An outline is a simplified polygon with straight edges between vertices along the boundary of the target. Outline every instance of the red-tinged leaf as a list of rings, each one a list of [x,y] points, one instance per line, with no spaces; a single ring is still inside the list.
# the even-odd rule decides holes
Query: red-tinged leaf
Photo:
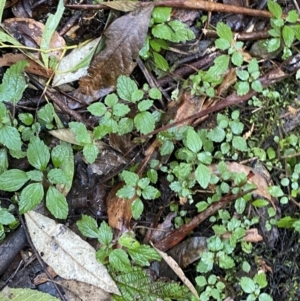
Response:
[[[134,61],[137,57],[144,43],[146,36],[153,6],[152,3],[147,6],[136,10],[124,16],[119,18],[111,24],[105,32],[106,40],[106,45],[105,49],[95,56],[88,71],[89,75],[80,79],[80,90],[84,95],[92,96],[95,100],[103,95],[104,91],[106,93],[114,89],[116,84],[117,78],[121,75],[130,75],[136,64]]]

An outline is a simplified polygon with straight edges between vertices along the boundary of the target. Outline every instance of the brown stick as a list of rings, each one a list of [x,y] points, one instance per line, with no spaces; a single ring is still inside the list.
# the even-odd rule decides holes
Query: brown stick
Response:
[[[179,243],[192,231],[207,218],[214,214],[219,210],[223,208],[232,201],[237,199],[253,191],[255,189],[251,189],[240,193],[236,195],[229,195],[225,196],[219,201],[213,204],[204,211],[200,213],[192,219],[189,223],[185,224],[178,229],[175,230],[163,239],[156,243],[154,246],[158,249],[165,252],[175,246]]]

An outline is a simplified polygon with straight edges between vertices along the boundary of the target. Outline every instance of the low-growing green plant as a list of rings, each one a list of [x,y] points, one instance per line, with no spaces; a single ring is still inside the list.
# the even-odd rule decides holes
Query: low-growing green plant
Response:
[[[194,33],[183,23],[177,20],[170,20],[172,8],[168,7],[155,7],[152,13],[152,17],[150,21],[151,35],[150,33],[147,35],[145,43],[143,47],[140,51],[140,56],[144,59],[153,61],[155,69],[159,69],[163,71],[167,71],[169,69],[169,65],[167,61],[164,56],[160,54],[161,51],[169,49],[169,43],[171,42],[176,43],[194,39],[195,37]]]

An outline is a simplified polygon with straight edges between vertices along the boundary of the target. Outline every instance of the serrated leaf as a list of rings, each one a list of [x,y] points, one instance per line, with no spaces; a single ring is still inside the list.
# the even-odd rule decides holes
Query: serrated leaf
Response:
[[[216,39],[215,44],[215,45],[218,49],[223,50],[229,49],[231,45],[229,41],[223,38],[218,38],[220,39]]]
[[[192,152],[197,153],[201,150],[202,146],[202,142],[200,137],[196,132],[194,129],[188,129],[186,134],[186,138],[184,141],[184,145],[192,151]]]
[[[127,254],[124,250],[120,249],[114,249],[109,255],[109,260],[111,267],[117,270],[118,271],[129,272],[131,269],[131,265]]]
[[[138,90],[137,84],[131,79],[129,77],[122,75],[118,78],[117,83],[117,92],[118,94],[123,100],[132,101],[132,94],[136,91]]]
[[[255,91],[257,92],[261,92],[263,91],[263,87],[260,81],[259,80],[255,80],[257,81],[253,81],[251,84],[251,88]]]
[[[151,31],[154,37],[163,39],[168,40],[172,40],[173,32],[171,28],[166,24],[162,23],[164,24],[158,24],[152,27]]]
[[[125,186],[118,190],[118,192],[116,194],[118,197],[127,199],[131,199],[135,194],[135,188],[131,186],[127,185],[125,185]]]
[[[142,201],[138,198],[132,202],[131,207],[132,214],[133,218],[137,220],[141,215],[144,209],[144,206]]]
[[[286,20],[286,21],[291,23],[295,23],[299,17],[299,16],[296,10],[290,10],[288,13]]]
[[[22,142],[21,139],[20,134],[16,128],[11,126],[5,125],[0,128],[0,143],[5,146],[9,149],[15,151],[21,151]]]
[[[26,186],[22,191],[20,195],[19,202],[19,211],[22,215],[23,214],[35,208],[42,200],[44,196],[44,191],[43,187],[41,183],[34,183]]]
[[[8,210],[0,207],[0,224],[4,225],[8,225],[14,222],[15,222],[16,219],[15,218]]]
[[[240,96],[244,95],[248,93],[250,89],[249,83],[245,81],[239,81],[241,82],[237,82],[237,94]]]
[[[90,216],[82,214],[81,220],[77,221],[76,224],[81,233],[85,236],[89,238],[98,238],[99,233],[98,232],[98,226],[96,220]]]
[[[163,23],[169,20],[169,19],[171,15],[172,8],[170,7],[156,7],[155,9],[154,7],[152,14],[152,18],[155,24],[156,23]]]
[[[236,51],[235,51],[232,56],[231,59],[232,63],[236,66],[240,67],[242,65],[243,61],[243,56],[240,52]]]
[[[0,85],[0,102],[4,101],[9,102],[13,102],[11,103],[16,104],[22,97],[23,93],[27,86],[24,75],[22,74],[24,70],[25,67],[28,66],[28,62],[23,60],[22,60],[11,66],[5,73],[3,77],[2,83]]]
[[[233,39],[233,34],[229,26],[221,22],[218,22],[217,25],[216,30],[219,37],[224,39],[228,41],[230,44]]]
[[[273,39],[269,39],[267,42],[267,49],[269,53],[271,53],[275,51],[280,48],[280,39],[278,38],[271,38]]]
[[[7,191],[11,192],[19,190],[29,179],[28,175],[24,171],[17,169],[9,169],[11,170],[4,171],[0,176],[0,190]]]
[[[32,182],[33,181],[38,182],[42,182],[43,178],[44,177],[43,172],[42,172],[38,170],[33,170],[26,172],[26,173]]]
[[[60,169],[55,168],[53,169],[52,169],[48,172],[47,177],[50,182],[50,183],[55,184],[65,184],[67,182],[67,178],[65,173]]]
[[[268,6],[269,11],[271,12],[273,16],[279,19],[280,17],[281,19],[282,14],[282,10],[279,4],[271,0],[268,0],[267,4]]]
[[[134,262],[139,265],[143,267],[144,266],[149,266],[150,264],[149,260],[161,261],[161,256],[158,254],[156,250],[147,245],[140,245],[139,247],[132,249],[128,249],[128,252]]]
[[[0,297],[1,301],[22,301],[26,300],[31,301],[29,300],[40,301],[58,301],[60,300],[46,293],[41,292],[36,290],[27,288],[23,289],[19,288],[9,288],[7,285],[0,293]]]
[[[22,113],[18,115],[18,117],[22,122],[23,123],[28,126],[29,126],[33,123],[34,119],[33,115],[29,113]]]
[[[153,55],[155,66],[163,71],[167,71],[169,69],[169,65],[166,59],[160,54],[156,52],[153,52]]]
[[[284,41],[286,45],[286,46],[290,48],[291,47],[293,43],[295,38],[295,34],[293,30],[290,26],[284,26],[282,30],[282,36]]]
[[[152,186],[147,186],[146,188],[142,190],[142,194],[143,198],[148,200],[157,198],[161,195],[160,194],[159,190]]]
[[[223,141],[225,138],[226,133],[225,132],[221,127],[218,126],[216,127],[210,131],[209,132],[207,136],[209,139],[213,141],[218,143]]]
[[[279,186],[270,186],[268,189],[268,190],[271,195],[271,196],[276,197],[280,197],[284,195],[283,191],[282,190]]]
[[[46,196],[46,204],[47,208],[51,213],[53,216],[59,219],[66,219],[68,215],[68,210],[69,210],[67,201],[64,195],[61,194],[55,187],[51,186],[48,189]]]
[[[83,145],[91,143],[91,138],[84,124],[79,122],[69,122],[69,126],[72,131],[75,135],[77,143],[81,145]]]
[[[85,158],[87,162],[91,164],[94,163],[99,153],[99,150],[97,146],[93,144],[86,144],[83,149],[84,158]]]
[[[130,112],[130,108],[126,105],[121,103],[119,103],[113,106],[113,115],[118,117],[122,117],[126,115]]]
[[[123,16],[118,18],[113,22],[109,26],[105,31],[106,41],[106,47],[98,54],[93,58],[88,71],[88,75],[81,78],[79,83],[80,87],[80,90],[83,94],[91,96],[95,100],[107,94],[115,88],[118,79],[120,75],[130,75],[136,65],[135,61],[139,54],[140,49],[142,48],[147,34],[151,14],[153,7],[153,3],[149,3],[149,4]]]
[[[133,130],[133,120],[130,118],[125,117],[120,120],[118,124],[118,131],[119,135],[123,135],[129,133]]]
[[[211,178],[211,173],[209,169],[206,165],[202,164],[199,164],[195,171],[195,177],[198,182],[202,188],[206,189],[207,188]]]
[[[239,136],[234,136],[232,140],[232,146],[236,149],[240,151],[247,151],[248,147],[247,149],[247,144],[244,138]]]
[[[53,105],[50,103],[48,104],[47,104],[39,110],[37,114],[39,119],[42,124],[48,124],[52,122],[54,117],[55,112],[54,109]]]
[[[160,153],[162,156],[167,155],[172,153],[174,149],[174,143],[172,141],[168,140],[164,141],[162,145],[160,147]]]
[[[240,284],[242,288],[245,293],[249,293],[249,294],[254,292],[255,290],[255,284],[253,280],[251,278],[247,277],[242,277],[240,281]]]
[[[94,285],[103,289],[104,291],[119,294],[120,293],[116,285],[109,275],[105,267],[96,260],[96,254],[95,249],[64,225],[55,223],[55,221],[33,211],[26,213],[25,217],[29,232],[34,245],[39,253],[39,254],[43,254],[43,259],[48,265],[52,267],[55,272],[63,278],[68,279],[74,279]]]
[[[142,111],[140,112],[148,110],[153,104],[153,100],[144,100],[140,102],[139,101],[138,107],[139,111]]]
[[[122,177],[126,184],[130,186],[134,186],[137,185],[138,179],[139,181],[139,177],[136,173],[124,170],[121,175],[122,175]]]
[[[162,94],[158,88],[151,88],[149,91],[149,96],[150,98],[160,100],[162,98]]]
[[[224,74],[224,72],[228,69],[230,58],[230,56],[226,55],[221,55],[214,59],[214,65],[211,67],[210,67],[208,71],[208,75],[214,78]]]
[[[43,171],[45,170],[49,162],[50,158],[50,153],[48,148],[42,140],[41,141],[39,137],[33,137],[30,142],[27,151],[27,157],[30,164],[37,169]]]
[[[181,42],[186,42],[187,40],[191,40],[195,38],[195,36],[194,32],[187,27],[186,24],[183,23],[178,20],[173,20],[167,23],[172,28],[173,32],[173,33],[170,40],[172,42],[178,43]]]
[[[136,126],[137,130],[141,132],[143,134],[147,134],[154,130],[155,128],[155,120],[152,114],[151,113],[146,111],[147,112],[141,112],[137,114],[134,118],[134,125]]]
[[[113,232],[111,227],[104,221],[103,220],[99,228],[98,233],[98,239],[101,244],[107,245],[112,242],[113,236]]]
[[[95,116],[99,116],[99,117],[103,115],[107,112],[107,108],[106,107],[103,103],[99,102],[91,104],[87,107],[88,111]]]

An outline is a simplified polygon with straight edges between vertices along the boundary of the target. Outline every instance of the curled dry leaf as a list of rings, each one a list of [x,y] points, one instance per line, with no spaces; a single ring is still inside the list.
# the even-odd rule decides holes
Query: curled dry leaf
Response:
[[[181,280],[195,296],[199,299],[198,293],[193,285],[185,275],[184,273],[175,260],[170,256],[166,253],[161,251],[153,246],[153,243],[152,245],[155,249],[161,256],[164,260],[171,268]]]
[[[147,32],[153,6],[151,2],[149,5],[137,10],[119,18],[109,26],[105,33],[107,39],[105,49],[95,56],[88,71],[89,75],[80,79],[80,92],[88,96],[92,96],[95,100],[105,95],[114,89],[116,84],[117,78],[121,75],[130,75],[136,65],[134,61],[137,57],[146,37]]]
[[[45,26],[41,23],[29,18],[10,18],[12,19],[7,19],[2,23],[4,28],[13,36],[18,40],[24,45],[28,47],[39,48],[41,41],[42,36]],[[53,33],[50,43],[50,48],[61,48],[65,47],[65,42],[63,38],[56,32]],[[63,50],[55,50],[49,55],[54,56],[58,59],[60,59]]]
[[[98,262],[97,263],[95,251],[90,245],[69,229],[64,224],[58,224],[53,220],[33,211],[31,211],[25,214],[25,218],[32,241],[35,247],[43,259],[57,274],[66,279],[82,281],[91,284],[111,293],[120,294],[118,288],[103,265]]]

